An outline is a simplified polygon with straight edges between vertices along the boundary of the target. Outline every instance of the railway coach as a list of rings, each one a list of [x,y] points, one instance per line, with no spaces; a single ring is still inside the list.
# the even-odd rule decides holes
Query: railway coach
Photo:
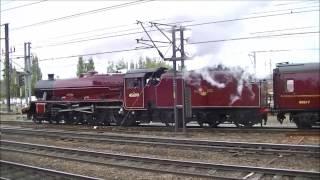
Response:
[[[307,63],[305,64],[279,64],[274,70],[273,74],[274,108],[277,115],[278,120],[282,123],[287,114],[291,120],[300,128],[309,128],[314,125],[320,125],[320,113],[319,115],[320,107],[320,63]]]

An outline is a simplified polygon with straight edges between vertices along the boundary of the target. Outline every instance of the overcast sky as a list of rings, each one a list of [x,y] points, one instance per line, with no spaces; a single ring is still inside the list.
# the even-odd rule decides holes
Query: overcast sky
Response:
[[[265,1],[259,0],[245,1],[241,0],[233,1],[198,1],[194,0],[174,1],[143,1],[133,4],[129,4],[136,1],[62,1],[55,0],[43,1],[7,1],[1,0],[1,24],[9,23],[10,46],[15,47],[16,51],[10,55],[15,58],[23,55],[23,42],[32,42],[32,53],[37,55],[40,60],[40,66],[45,79],[48,73],[53,73],[60,78],[76,77],[77,57],[63,58],[58,57],[132,49],[143,46],[136,43],[135,39],[140,38],[148,39],[145,33],[133,33],[143,31],[140,25],[136,25],[136,20],[144,21],[147,30],[156,30],[155,26],[150,28],[148,21],[163,23],[183,22],[176,25],[187,27],[186,35],[187,39],[186,52],[194,58],[186,63],[188,69],[194,69],[211,66],[221,63],[230,66],[241,66],[253,73],[253,59],[250,53],[256,50],[257,74],[260,78],[270,72],[270,61],[273,69],[278,62],[302,63],[309,62],[319,62],[319,1]],[[93,57],[96,69],[99,73],[106,73],[107,65],[110,61],[116,61],[123,59],[128,62],[136,62],[140,56],[146,56],[160,58],[155,49],[144,50],[116,53],[110,53],[88,56],[84,58]],[[151,33],[153,40],[166,41],[166,38],[157,31]],[[20,70],[24,65],[23,59],[13,59],[13,66]],[[171,56],[171,48],[160,48],[167,58]],[[83,14],[83,12],[92,11],[101,8],[105,9],[91,13]],[[4,26],[1,26],[1,38],[4,38]],[[192,44],[204,41],[215,41],[210,43]],[[1,40],[1,49],[4,49],[4,40]],[[264,38],[251,38],[260,36]]]

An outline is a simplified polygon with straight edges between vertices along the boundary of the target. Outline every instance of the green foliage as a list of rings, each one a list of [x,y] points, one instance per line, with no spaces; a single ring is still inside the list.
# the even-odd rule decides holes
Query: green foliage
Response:
[[[86,73],[89,71],[95,70],[95,67],[93,59],[90,57],[87,61],[86,63],[81,55],[78,60],[77,69],[76,75],[79,77],[81,75],[79,74]]]
[[[144,58],[141,56],[136,64],[131,61],[129,65],[130,69],[135,69],[133,68],[142,69],[154,68],[163,67],[170,68],[171,66],[166,63],[167,62],[161,61],[160,61],[155,58],[146,57]],[[128,68],[128,64],[124,59],[120,59],[122,60],[117,61],[116,65],[113,61],[112,63],[112,61],[108,63],[107,70],[108,73],[114,73],[122,69],[126,69]]]
[[[118,62],[116,65],[116,69],[117,71],[123,69],[127,69],[128,65],[127,67],[127,63],[125,63],[124,59],[122,59],[119,61]]]
[[[25,94],[25,86],[20,86],[19,83],[19,79],[23,76],[24,72],[20,72],[15,69],[14,67],[10,66],[9,70],[10,78],[10,93],[11,97],[23,97]],[[34,87],[37,81],[41,80],[42,78],[42,74],[41,70],[39,66],[39,58],[36,56],[34,56],[33,60],[32,58],[31,71],[31,91],[33,96],[34,94]],[[6,85],[6,75],[7,74],[3,73],[3,81],[1,81],[1,88],[0,95],[1,97],[5,97],[6,95],[5,89],[7,88]],[[6,72],[6,69],[4,65],[4,70],[2,71]]]
[[[11,97],[18,97],[20,94],[17,78],[17,70],[15,68],[14,69],[10,63],[9,69],[10,85],[10,93]],[[7,84],[6,81],[7,78],[6,73],[8,69],[6,67],[4,61],[3,77],[3,81],[1,83],[1,96],[5,97],[6,95]]]
[[[85,68],[84,69],[85,65],[84,67],[83,57],[81,55],[78,60],[77,68],[77,72],[76,73],[79,78],[80,74],[84,73],[85,71],[84,72]]]
[[[113,62],[114,61],[110,61],[109,63],[108,61],[107,72],[108,73],[115,73],[116,71],[114,68],[115,66]]]
[[[156,68],[163,67],[170,68],[171,66],[166,63],[167,62],[156,60],[158,59],[154,58],[153,59],[147,56],[145,59],[142,57],[139,58],[138,64],[137,68],[142,69]]]
[[[92,58],[91,57],[88,61],[88,63],[85,63],[85,71],[87,72],[93,70],[95,70],[94,62]]]
[[[34,89],[36,82],[42,79],[42,74],[41,70],[39,66],[39,60],[37,56],[35,56],[32,61],[31,72],[32,72],[31,81],[31,86],[33,96],[34,94]]]
[[[154,59],[149,58],[151,57],[146,57],[145,63],[143,68],[152,68],[165,67],[169,68],[170,66],[163,61],[157,61],[154,57]]]

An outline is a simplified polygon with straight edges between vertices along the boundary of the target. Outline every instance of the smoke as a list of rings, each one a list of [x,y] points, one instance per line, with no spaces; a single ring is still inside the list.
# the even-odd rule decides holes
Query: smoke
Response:
[[[238,66],[239,67],[234,67],[230,68],[230,72],[232,72],[232,76],[236,79],[237,83],[237,89],[236,93],[231,95],[230,98],[230,104],[228,105],[231,105],[241,98],[244,88],[246,88],[248,89],[250,94],[250,98],[253,100],[255,98],[255,94],[252,89],[252,85],[249,83],[253,81],[252,75],[240,67]]]
[[[244,90],[248,91],[250,95],[250,99],[253,100],[255,97],[255,93],[253,92],[251,83],[254,79],[252,75],[240,67],[239,66],[235,67],[227,67],[220,64],[213,67],[208,68],[208,67],[195,70],[191,71],[187,71],[183,73],[184,78],[189,85],[196,87],[201,87],[201,81],[204,80],[210,84],[210,85],[219,89],[232,88],[232,83],[236,83],[236,87],[230,95],[230,101],[229,105],[233,105],[236,101],[240,100],[243,94]]]
[[[222,83],[217,81],[213,78],[212,78],[210,73],[208,72],[210,71],[202,71],[201,74],[202,78],[204,79],[211,84],[211,85],[220,89],[221,88],[225,88],[226,84],[225,86],[225,83]]]
[[[201,80],[204,80],[208,82],[211,86],[219,88],[219,89],[224,88],[225,88],[228,81],[224,82],[216,80],[216,77],[215,72],[210,69],[206,68],[201,68],[203,69],[200,69],[192,71],[188,71],[183,74],[184,78],[188,83],[189,84],[193,86],[200,87],[201,85]]]
[[[230,101],[229,106],[230,106],[236,102],[236,101],[240,99],[241,98],[237,95],[232,95],[234,94],[230,95]]]

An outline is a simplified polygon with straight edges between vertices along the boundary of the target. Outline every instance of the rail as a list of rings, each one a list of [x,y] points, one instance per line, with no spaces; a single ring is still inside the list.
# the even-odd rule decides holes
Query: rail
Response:
[[[228,150],[247,151],[263,153],[264,152],[282,154],[280,153],[301,154],[306,154],[318,157],[320,156],[320,145],[303,145],[283,144],[261,143],[236,142],[222,141],[193,140],[189,139],[175,138],[149,137],[143,136],[132,136],[127,135],[110,133],[98,134],[83,132],[72,132],[52,130],[47,130],[12,128],[1,128],[1,133],[6,134],[18,134],[40,136],[56,138],[69,138],[89,141],[102,142],[121,143],[147,145],[152,145],[173,147],[184,148],[189,148],[194,150],[198,149],[199,150],[203,149],[210,150]]]
[[[166,159],[155,158],[118,154],[76,149],[35,144],[1,140],[1,151],[13,151],[27,154],[40,155],[58,158],[63,158],[63,159],[103,165],[109,165],[134,169],[157,172],[176,174],[180,175],[211,178],[234,179],[240,179],[243,177],[231,177],[233,178],[216,176],[216,172],[223,171],[234,172],[251,173],[249,172],[261,173],[265,175],[277,175],[295,177],[320,178],[320,172],[309,171],[305,171],[289,169],[268,168],[262,167],[241,166],[233,165],[216,164],[200,162],[186,161]],[[213,174],[209,173],[214,170]]]
[[[89,180],[101,180],[101,179],[93,177],[86,176],[75,174],[49,169],[34,166],[13,162],[2,160],[0,160],[1,170],[1,177],[0,179],[15,179],[31,177],[36,177],[40,178],[42,177],[48,179],[64,179],[68,180],[68,179]]]

